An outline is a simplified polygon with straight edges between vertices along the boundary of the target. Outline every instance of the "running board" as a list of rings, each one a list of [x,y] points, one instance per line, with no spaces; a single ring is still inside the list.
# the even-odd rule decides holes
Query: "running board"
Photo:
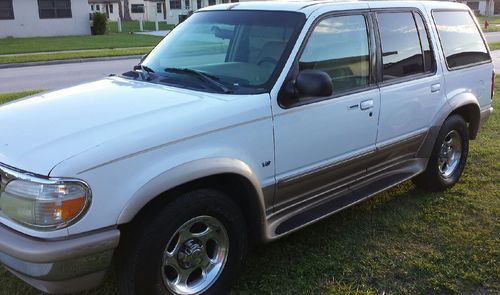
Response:
[[[317,204],[309,208],[305,211],[299,213],[285,220],[276,227],[275,234],[277,237],[299,229],[318,220],[325,218],[339,211],[347,208],[373,196],[378,193],[386,190],[391,187],[399,184],[415,176],[417,173],[406,172],[402,173],[394,174],[383,177],[361,186],[360,185],[350,186],[348,190],[333,198]]]

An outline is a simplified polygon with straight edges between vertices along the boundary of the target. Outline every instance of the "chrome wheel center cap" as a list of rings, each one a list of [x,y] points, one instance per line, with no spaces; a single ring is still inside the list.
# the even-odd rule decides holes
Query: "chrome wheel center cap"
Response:
[[[178,259],[179,265],[185,269],[192,268],[199,265],[203,260],[203,250],[201,244],[192,239],[185,242],[182,248],[178,254]]]

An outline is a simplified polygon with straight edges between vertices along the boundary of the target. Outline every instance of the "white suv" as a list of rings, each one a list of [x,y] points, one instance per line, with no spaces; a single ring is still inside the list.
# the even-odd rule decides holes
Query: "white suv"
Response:
[[[457,182],[466,164],[469,139],[475,139],[480,125],[490,116],[494,74],[489,51],[477,23],[466,5],[446,2],[258,2],[234,3],[201,9],[174,30],[132,72],[0,106],[0,260],[15,276],[46,292],[72,292],[98,285],[111,265],[116,264],[123,294],[220,294],[228,292],[237,274],[248,243],[272,241],[411,178],[425,190],[445,190]]]

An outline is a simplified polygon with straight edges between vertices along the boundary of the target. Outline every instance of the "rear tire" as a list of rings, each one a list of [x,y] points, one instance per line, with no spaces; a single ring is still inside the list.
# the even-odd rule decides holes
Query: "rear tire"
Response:
[[[247,238],[245,221],[238,206],[229,198],[221,192],[208,189],[201,189],[183,194],[160,210],[156,215],[146,217],[132,226],[131,232],[126,233],[117,253],[117,262],[121,294],[149,294],[153,295],[176,294],[227,294],[238,275],[241,263],[247,248]]]
[[[459,179],[465,167],[468,154],[469,140],[469,135],[467,125],[464,119],[459,115],[451,115],[442,125],[426,169],[423,173],[414,178],[414,183],[420,188],[430,191],[443,191],[453,186]]]

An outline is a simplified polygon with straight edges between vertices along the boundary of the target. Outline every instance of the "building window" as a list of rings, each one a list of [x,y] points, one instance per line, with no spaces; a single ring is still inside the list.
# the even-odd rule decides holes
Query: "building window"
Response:
[[[216,4],[216,0],[209,0],[208,3],[209,6],[215,5]]]
[[[12,0],[0,0],[0,20],[3,20],[14,19],[13,6]]]
[[[201,0],[197,0],[197,9],[201,9],[202,7],[202,1]]]
[[[94,11],[94,6],[95,5],[91,4],[91,11]]]
[[[190,0],[185,0],[185,9],[190,9]]]
[[[134,13],[144,13],[144,4],[132,4],[131,7],[131,12]]]
[[[100,6],[98,3],[96,6],[96,10],[99,11],[100,11]]]
[[[113,14],[114,12],[114,4],[109,4],[109,13]]]
[[[170,9],[181,9],[181,0],[171,0],[169,1],[170,7]]]
[[[224,3],[229,3],[229,1],[227,0],[222,0],[222,3],[226,4]]]
[[[162,13],[162,3],[157,3],[156,6],[157,13]]]
[[[231,0],[231,3],[237,3],[240,1],[238,0]]]
[[[38,0],[39,16],[42,19],[65,18],[72,18],[71,1],[69,0]]]

